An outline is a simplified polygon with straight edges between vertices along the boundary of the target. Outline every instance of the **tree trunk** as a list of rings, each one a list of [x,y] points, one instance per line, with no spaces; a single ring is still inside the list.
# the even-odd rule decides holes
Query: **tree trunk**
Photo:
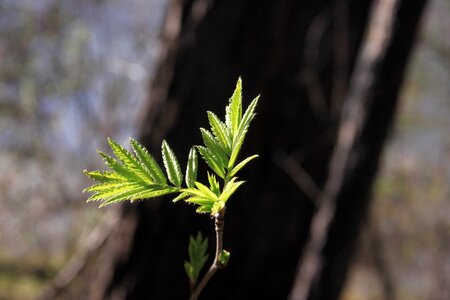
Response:
[[[162,36],[165,45],[142,118],[142,132],[140,140],[157,154],[163,138],[168,139],[184,166],[190,145],[202,143],[198,128],[207,126],[206,109],[221,115],[239,74],[243,77],[244,106],[260,92],[261,100],[243,151],[249,154],[258,153],[261,157],[242,172],[242,176],[247,182],[230,202],[225,219],[224,246],[232,253],[229,265],[214,276],[202,295],[202,299],[286,299],[295,283],[298,263],[308,241],[311,221],[319,204],[317,200],[328,178],[328,166],[336,145],[341,107],[346,102],[349,79],[354,69],[369,17],[371,1],[351,0],[279,1],[233,0],[225,1],[185,1],[170,2]],[[336,299],[342,289],[356,239],[370,203],[369,195],[383,145],[395,112],[397,96],[425,0],[400,1],[390,41],[374,75],[374,85],[370,87],[372,105],[363,108],[368,119],[361,126],[342,185],[335,197],[335,209],[321,254],[321,265],[314,277],[314,285],[308,294],[309,299]],[[89,294],[91,299],[186,299],[189,295],[189,285],[182,263],[187,257],[188,236],[200,230],[209,237],[211,254],[214,248],[214,223],[209,217],[195,214],[193,207],[164,198],[124,206],[121,226],[110,240],[97,262],[101,268],[94,273]]]

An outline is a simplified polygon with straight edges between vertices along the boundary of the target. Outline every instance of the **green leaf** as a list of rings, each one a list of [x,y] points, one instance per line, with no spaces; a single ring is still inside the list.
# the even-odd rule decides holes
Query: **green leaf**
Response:
[[[162,152],[163,160],[166,171],[168,177],[170,182],[176,186],[180,187],[181,185],[183,176],[181,172],[181,169],[175,154],[169,146],[167,142],[164,140],[162,144]]]
[[[102,171],[98,170],[92,171],[85,170],[82,172],[92,179],[98,182],[105,182],[118,181],[124,179],[116,174],[117,173],[106,171]]]
[[[203,128],[200,128],[200,129],[205,146],[217,157],[220,164],[222,168],[226,168],[227,167],[229,158],[227,154],[226,155],[226,150],[219,144],[211,133]]]
[[[229,251],[225,250],[222,250],[219,255],[218,258],[219,263],[224,267],[228,264],[229,260],[231,255]]]
[[[149,187],[135,182],[118,182],[116,183],[112,183],[108,184],[104,183],[94,185],[84,190],[84,192],[91,192],[94,194],[86,202],[95,201],[107,201],[113,198],[118,197],[124,200],[127,200],[128,195],[132,195],[136,193],[140,193]]]
[[[164,184],[168,183],[167,182],[166,178],[160,166],[153,157],[144,146],[134,139],[130,138],[130,143],[136,155],[139,159],[145,166],[151,176],[156,183]]]
[[[220,196],[220,187],[219,183],[216,178],[214,174],[210,174],[208,171],[207,176],[208,174],[208,180],[210,185],[210,189],[217,197]]]
[[[195,204],[202,206],[213,206],[215,202],[215,201],[209,198],[195,197],[191,197],[187,199],[186,198],[185,202]]]
[[[204,193],[200,190],[196,188],[188,188],[186,189],[182,189],[181,191],[182,193],[186,193],[190,196],[195,196],[203,198],[209,198],[207,194]]]
[[[178,196],[173,199],[172,202],[175,203],[188,197],[189,197],[190,194],[185,192],[181,192]]]
[[[131,186],[127,189],[125,189],[120,192],[116,191],[118,190],[111,191],[107,193],[104,193],[100,196],[104,199],[100,207],[106,206],[106,205],[123,201],[127,200],[131,200],[143,199],[139,196],[135,197],[132,197],[138,195],[143,192],[147,189],[145,186],[133,185],[135,186]],[[112,194],[108,196],[107,195],[107,194]]]
[[[208,148],[201,146],[197,146],[197,149],[200,153],[202,157],[208,165],[219,177],[224,178],[225,178],[225,172],[220,161]]]
[[[254,111],[259,99],[258,95],[250,104],[245,112],[236,134],[233,137],[233,142],[231,154],[230,159],[228,165],[228,169],[232,169],[237,158],[243,143],[250,124],[255,115]]]
[[[236,177],[233,177],[226,185],[223,190],[222,193],[219,198],[221,201],[226,202],[229,198],[237,189],[241,185],[246,181],[237,181],[236,183]]]
[[[132,172],[144,182],[152,183],[153,181],[151,176],[144,166],[144,165],[139,162],[129,151],[124,148],[111,138],[108,138],[108,143],[111,148],[116,156],[129,171]]]
[[[103,182],[96,184],[93,185],[84,189],[83,192],[98,192],[110,190],[117,190],[123,187],[126,187],[130,185],[142,185],[135,182],[121,181],[111,181],[109,182]]]
[[[207,213],[211,213],[212,209],[212,205],[202,205],[204,206],[199,206],[196,210],[196,212],[200,214]]]
[[[226,108],[226,123],[232,134],[232,136],[235,136],[238,130],[239,125],[242,117],[242,81],[240,77],[239,78],[232,96],[229,101],[229,105]]]
[[[213,200],[216,201],[219,199],[217,195],[206,186],[199,182],[195,182],[196,187],[208,198]]]
[[[177,187],[173,187],[165,186],[167,187],[162,187],[158,189],[147,189],[141,193],[134,196],[129,199],[131,200],[144,199],[157,197],[173,193],[177,193],[181,190]]]
[[[145,184],[141,182],[121,181],[123,182],[106,182],[91,186],[85,189],[84,192],[91,192],[95,193],[86,201],[102,201],[101,207],[105,205],[122,201],[127,200],[133,201],[134,200],[150,198],[156,197],[172,193],[179,192],[179,188],[173,187],[162,186],[158,184]]]
[[[249,162],[254,159],[260,156],[256,155],[252,155],[239,163],[239,164],[235,166],[231,172],[226,176],[231,177],[232,177],[241,169]]]
[[[208,244],[208,239],[202,236],[201,232],[198,232],[197,237],[190,236],[188,250],[189,257],[189,261],[185,261],[184,265],[186,273],[190,280],[192,285],[195,285],[198,279],[200,273],[206,262],[208,258],[207,250]]]
[[[208,118],[211,129],[215,137],[220,144],[226,152],[228,156],[230,155],[232,139],[232,135],[230,131],[224,123],[213,113],[209,111],[206,113],[208,114]]]
[[[107,166],[113,171],[116,173],[116,176],[120,176],[124,179],[136,181],[141,181],[141,178],[127,168],[123,165],[111,157],[104,153],[100,151],[98,151],[98,153],[102,158]]]
[[[180,192],[180,187],[167,186],[164,175],[152,157],[148,154],[147,150],[131,138],[130,142],[137,156],[135,156],[130,152],[125,149],[112,139],[108,139],[108,143],[116,156],[117,160],[100,151],[99,154],[104,160],[111,171],[84,171],[85,174],[97,182],[83,191],[93,193],[86,201],[102,201],[100,207],[110,204],[127,200],[131,201],[152,198],[172,193]],[[158,181],[152,179],[157,177]],[[160,175],[157,169],[159,169]]]
[[[187,167],[185,179],[187,187],[191,188],[195,186],[194,183],[197,179],[198,163],[197,154],[195,148],[196,147],[192,147],[189,153]]]
[[[225,202],[224,202],[220,200],[215,202],[214,203],[211,209],[211,214],[214,215],[220,212],[225,206]]]

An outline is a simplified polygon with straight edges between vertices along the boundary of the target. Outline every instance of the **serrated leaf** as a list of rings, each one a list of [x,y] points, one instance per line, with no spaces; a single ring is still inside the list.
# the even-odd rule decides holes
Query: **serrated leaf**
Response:
[[[115,173],[113,172],[96,170],[92,171],[84,170],[83,173],[92,179],[98,182],[105,182],[118,181],[123,180],[123,177],[119,176]]]
[[[86,201],[103,201],[101,207],[108,204],[127,200],[131,201],[141,199],[152,198],[172,193],[179,192],[179,188],[163,186],[155,184],[143,184],[139,182],[110,182],[108,183],[101,183],[85,189],[86,192],[91,192],[95,193]]]
[[[183,193],[180,193],[177,197],[172,200],[173,203],[175,203],[188,197],[189,197],[190,194],[185,192],[181,192]]]
[[[195,197],[191,197],[187,199],[186,198],[185,202],[195,204],[202,206],[212,206],[215,202],[215,201],[209,198]]]
[[[117,191],[114,192],[116,193],[112,196],[105,198],[100,206],[101,207],[111,204],[127,200],[131,201],[139,199],[144,199],[140,196],[136,197],[132,197],[138,195],[147,190],[148,189],[144,186],[134,186],[128,190],[117,193]]]
[[[86,202],[99,201],[104,201],[118,194],[128,191],[135,188],[139,186],[139,185],[127,183],[125,184],[121,183],[123,184],[118,184],[117,186],[103,189],[104,190],[98,189],[99,190],[90,191],[86,189],[82,192],[91,192],[92,194],[87,200]]]
[[[233,177],[226,185],[223,190],[222,193],[219,198],[222,201],[226,203],[229,198],[237,189],[241,185],[246,181],[236,181],[236,177]]]
[[[185,181],[188,188],[190,188],[195,187],[194,183],[197,179],[198,163],[197,154],[194,146],[190,150],[188,158],[187,168],[186,172]]]
[[[178,190],[174,187],[170,187],[162,189],[154,190],[150,190],[142,185],[141,187],[137,187],[132,190],[117,195],[113,197],[110,197],[103,202],[100,207],[114,203],[126,200],[132,201],[137,200],[142,200],[150,198],[153,198],[173,193],[178,192]]]
[[[162,152],[163,160],[167,175],[170,182],[176,186],[180,187],[182,182],[183,175],[182,174],[181,169],[175,154],[169,146],[167,142],[164,140],[162,144]]]
[[[219,159],[207,148],[202,146],[197,146],[197,149],[200,153],[202,157],[208,165],[219,177],[224,178],[225,178],[225,173],[224,169],[221,164]]]
[[[139,185],[138,183],[130,181],[113,181],[109,182],[104,182],[96,184],[93,185],[84,189],[83,192],[99,192],[111,190],[116,190],[120,191],[120,189],[125,188],[132,185]]]
[[[234,91],[232,96],[229,101],[229,104],[226,109],[226,124],[230,130],[233,136],[235,136],[237,132],[242,116],[242,81],[240,77],[239,77]]]
[[[208,180],[210,185],[210,189],[215,195],[220,196],[220,187],[219,183],[214,175],[215,174],[210,174],[208,171],[207,176],[208,174]]]
[[[122,183],[117,185],[114,187],[106,187],[103,189],[92,190],[88,192],[95,192],[90,198],[88,198],[87,202],[94,201],[100,201],[105,202],[111,199],[115,199],[117,198],[123,200],[128,200],[128,196],[144,191],[148,187],[135,183]]]
[[[228,165],[228,169],[232,169],[236,160],[238,156],[243,143],[250,124],[255,115],[254,111],[259,99],[258,95],[250,104],[245,112],[236,134],[233,137],[233,141],[231,154],[230,159]]]
[[[196,212],[200,214],[207,213],[211,213],[212,209],[212,205],[202,205],[204,206],[199,206],[196,210]]]
[[[112,171],[84,171],[86,175],[98,182],[98,183],[87,188],[83,191],[93,193],[86,201],[102,201],[100,207],[110,204],[127,200],[131,201],[152,198],[181,191],[179,187],[168,186],[164,183],[155,183],[145,164],[139,158],[140,155],[143,160],[148,159],[149,155],[141,145],[134,141],[130,141],[136,153],[135,157],[128,151],[111,139],[108,142],[117,158],[117,160],[100,151],[99,154],[104,160],[106,164]],[[155,162],[149,162],[150,166]]]
[[[217,195],[206,186],[199,182],[195,182],[195,185],[199,191],[200,190],[206,197],[215,201],[219,199],[218,198]]]
[[[260,156],[256,155],[252,155],[239,163],[239,164],[235,166],[231,172],[226,176],[231,177],[232,177],[241,169],[249,162],[254,159]]]
[[[138,176],[133,172],[129,170],[123,165],[111,157],[104,153],[100,151],[98,151],[98,153],[102,158],[107,166],[118,175],[124,178],[124,179],[136,181],[141,181],[141,178]]]
[[[129,200],[131,200],[144,199],[158,197],[169,194],[178,192],[181,190],[177,187],[173,187],[167,186],[166,187],[162,187],[158,189],[147,189],[141,193],[134,196]]]
[[[187,274],[191,282],[191,284],[195,284],[197,282],[200,272],[207,260],[208,256],[207,252],[208,240],[207,238],[203,238],[201,232],[198,232],[197,236],[194,240],[194,236],[190,236],[189,241],[188,251],[189,257],[189,261],[185,261],[184,267]]]
[[[207,113],[210,126],[213,133],[215,137],[222,147],[228,156],[230,155],[232,140],[232,136],[231,132],[223,122],[213,113],[209,111]]]
[[[201,133],[203,141],[206,147],[217,157],[219,162],[220,162],[222,168],[226,168],[227,167],[229,158],[227,154],[225,149],[220,145],[211,133],[203,128],[200,128]]]
[[[150,175],[156,183],[164,184],[168,183],[167,182],[166,178],[160,166],[153,157],[144,146],[134,139],[130,138],[130,143],[136,155],[142,164],[144,164]]]
[[[144,182],[153,183],[153,179],[145,168],[143,164],[142,164],[127,150],[112,139],[108,137],[108,143],[115,155],[130,172],[132,172]]]
[[[181,191],[182,193],[186,193],[190,196],[195,196],[203,198],[208,198],[208,196],[203,193],[203,192],[196,188],[188,188],[186,189],[182,189]]]
[[[214,202],[214,203],[211,209],[211,214],[214,214],[212,215],[219,213],[225,206],[225,202],[222,201],[221,200]]]

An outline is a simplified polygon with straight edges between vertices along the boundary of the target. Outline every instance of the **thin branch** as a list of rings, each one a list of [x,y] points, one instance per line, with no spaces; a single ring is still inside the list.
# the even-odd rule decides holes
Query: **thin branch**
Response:
[[[320,193],[321,191],[317,184],[308,172],[291,156],[287,154],[282,150],[278,150],[275,156],[275,162],[282,170],[286,172],[297,185],[314,204],[316,204],[315,201]]]
[[[332,8],[333,14],[332,38],[333,48],[333,55],[332,53],[333,65],[331,95],[331,106],[330,110],[331,118],[333,121],[338,119],[340,110],[345,99],[348,78],[349,58],[349,44],[348,3],[345,1],[335,1]]]
[[[305,46],[303,54],[303,60],[304,66],[301,71],[300,76],[308,94],[308,98],[311,108],[318,119],[322,123],[327,123],[329,120],[329,115],[322,84],[320,80],[319,72],[320,54],[320,47],[325,31],[329,25],[323,13],[315,18],[311,24],[306,34],[305,41]]]
[[[200,294],[209,281],[218,269],[222,268],[225,266],[220,262],[219,258],[223,250],[223,236],[224,220],[225,208],[214,216],[215,221],[216,243],[216,251],[214,260],[208,271],[199,283],[193,290],[191,294],[190,300],[197,300]]]
[[[112,232],[119,222],[118,209],[109,210],[109,213],[105,215],[104,219],[95,227],[83,243],[81,247],[67,262],[56,275],[54,279],[45,286],[36,299],[53,299],[58,297],[60,293],[64,292],[77,276],[86,269],[90,260],[99,248],[103,246]]]

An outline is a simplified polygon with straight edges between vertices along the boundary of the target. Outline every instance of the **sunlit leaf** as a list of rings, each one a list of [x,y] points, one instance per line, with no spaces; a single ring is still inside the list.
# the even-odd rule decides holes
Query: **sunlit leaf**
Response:
[[[226,168],[227,167],[229,158],[226,152],[222,146],[217,141],[211,133],[203,128],[200,128],[200,129],[205,146],[209,149],[211,153],[214,153],[220,163],[220,164],[222,168]]]
[[[190,188],[195,186],[194,183],[197,179],[198,163],[197,154],[195,148],[196,147],[192,147],[189,153],[187,167],[185,179],[186,185]]]
[[[237,165],[231,171],[227,176],[229,177],[233,177],[238,171],[244,167],[247,163],[256,158],[260,156],[257,155],[253,155],[249,157],[242,161]]]
[[[228,156],[230,155],[232,139],[232,135],[230,131],[224,123],[213,113],[209,111],[206,113],[208,114],[208,118],[211,129],[215,137],[222,147]]]
[[[233,177],[226,185],[219,198],[221,201],[226,202],[229,198],[237,189],[241,185],[246,181],[235,181],[237,177]]]
[[[166,141],[164,140],[162,143],[162,152],[163,160],[167,175],[170,182],[176,186],[181,186],[182,180],[183,175],[182,174],[181,169],[175,154],[170,147]]]
[[[150,174],[143,164],[127,150],[112,139],[108,137],[108,143],[115,155],[129,171],[133,172],[137,176],[143,181],[150,183],[154,182]]]
[[[225,206],[225,202],[220,200],[215,202],[214,203],[211,209],[211,214],[214,214],[212,215],[219,213]]]
[[[130,138],[130,143],[136,155],[139,159],[146,167],[151,176],[156,183],[164,184],[168,183],[167,182],[166,178],[160,166],[153,157],[147,150],[144,146],[134,139]]]
[[[209,198],[214,200],[218,200],[218,199],[217,195],[206,186],[199,182],[195,182],[196,187]]]
[[[259,99],[259,95],[251,102],[246,111],[243,117],[236,134],[233,138],[232,150],[228,166],[228,169],[232,169],[236,160],[238,156],[243,143],[250,124],[255,115],[254,111]]]
[[[214,175],[215,174],[210,174],[208,171],[208,180],[210,185],[210,189],[215,195],[220,196],[220,187],[219,183]]]
[[[239,125],[242,117],[242,81],[240,77],[237,82],[236,87],[231,98],[230,99],[229,104],[226,109],[226,124],[230,130],[233,136],[235,136],[238,130]]]
[[[197,146],[197,149],[200,153],[202,157],[208,165],[219,177],[224,178],[225,178],[225,171],[221,163],[219,158],[211,152],[208,148],[201,146]]]
[[[92,171],[84,170],[83,172],[89,177],[94,180],[98,182],[102,182],[119,181],[123,179],[124,178],[118,175],[117,174],[117,173],[109,171],[104,171],[96,170]]]

